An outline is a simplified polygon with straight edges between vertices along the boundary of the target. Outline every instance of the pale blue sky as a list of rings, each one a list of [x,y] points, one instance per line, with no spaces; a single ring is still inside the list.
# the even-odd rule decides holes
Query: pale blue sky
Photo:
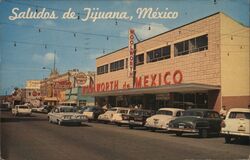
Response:
[[[0,94],[10,93],[14,87],[25,87],[25,80],[34,79],[41,79],[47,77],[49,73],[48,69],[43,71],[42,67],[52,68],[53,64],[53,52],[56,51],[57,62],[56,66],[61,74],[68,70],[76,68],[85,71],[95,71],[95,58],[103,54],[103,50],[107,53],[126,46],[128,41],[126,37],[129,28],[135,28],[135,30],[141,40],[154,35],[177,27],[220,11],[230,16],[234,19],[243,24],[249,26],[249,0],[216,0],[216,5],[213,0],[134,0],[136,1],[128,0],[124,1],[120,0],[50,0],[32,1],[28,0],[24,1],[12,0],[0,0],[0,51],[1,55],[0,60]],[[98,8],[102,11],[124,11],[135,18],[131,21],[118,21],[117,26],[114,20],[98,20],[94,23],[90,21],[85,22],[78,20],[64,20],[60,19],[54,20],[27,20],[27,19],[11,21],[8,18],[11,14],[12,9],[17,7],[21,11],[25,11],[30,7],[34,12],[37,8],[39,12],[44,6],[49,12],[53,8],[59,17],[70,8],[78,13],[83,14],[83,8]],[[177,19],[154,20],[146,19],[136,19],[136,9],[140,7],[151,7],[155,9],[164,10],[168,7],[168,11],[176,11],[180,14]],[[147,30],[150,23],[151,31]],[[73,32],[80,32],[75,34],[75,37]],[[16,46],[13,45],[16,41]]]

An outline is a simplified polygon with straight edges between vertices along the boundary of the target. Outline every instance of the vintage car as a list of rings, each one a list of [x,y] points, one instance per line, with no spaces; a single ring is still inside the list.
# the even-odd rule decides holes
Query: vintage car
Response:
[[[189,109],[184,112],[182,116],[171,121],[170,122],[167,130],[176,133],[177,136],[181,136],[184,133],[198,133],[200,137],[204,138],[208,136],[210,133],[214,133],[218,135],[219,135],[221,129],[220,125],[222,120],[218,112],[208,109]]]
[[[99,115],[98,117],[98,121],[101,122],[108,123],[106,122],[111,122],[112,120],[113,115],[117,112],[119,107],[113,107],[109,109],[104,113]]]
[[[173,108],[160,108],[156,113],[156,114],[146,119],[145,127],[146,127],[151,130],[154,131],[157,129],[165,129],[167,128],[170,121],[182,115],[183,109]]]
[[[250,109],[244,108],[232,108],[227,112],[225,120],[222,121],[221,125],[222,129],[221,130],[221,134],[225,137],[225,141],[226,143],[230,143],[232,138],[240,138],[245,139],[250,142]]]
[[[46,113],[48,113],[52,110],[53,106],[43,105],[43,106],[35,108],[32,108],[32,112]]]
[[[111,120],[111,122],[113,122],[117,125],[119,126],[124,125],[128,125],[129,123],[129,118],[131,114],[132,113],[133,113],[135,109],[133,108],[118,107],[118,108],[117,112],[113,114],[113,116]]]
[[[21,115],[25,115],[30,116],[32,114],[30,106],[26,105],[15,105],[12,109],[12,114],[15,116]]]
[[[83,115],[87,117],[88,119],[88,121],[97,120],[97,119],[99,115],[104,113],[104,111],[101,107],[93,106],[89,106],[83,111]]]
[[[50,123],[56,123],[60,125],[62,125],[68,123],[68,124],[70,123],[74,124],[81,125],[82,122],[87,121],[87,117],[79,113],[78,114],[74,108],[75,107],[69,106],[55,106],[48,114],[48,119]]]
[[[144,127],[145,123],[146,123],[146,119],[150,117],[155,114],[155,111],[152,110],[138,109],[133,112],[132,113],[129,117],[129,128],[132,129],[135,127]]]

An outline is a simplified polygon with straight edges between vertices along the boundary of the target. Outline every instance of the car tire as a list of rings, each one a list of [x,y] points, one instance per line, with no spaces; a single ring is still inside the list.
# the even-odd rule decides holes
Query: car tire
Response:
[[[63,125],[61,121],[60,120],[56,120],[58,121],[58,125],[62,126]]]
[[[182,136],[182,132],[176,132],[176,136],[181,137]]]
[[[47,118],[49,119],[49,123],[53,123],[52,122],[51,118]]]
[[[133,129],[134,128],[133,125],[129,125],[129,129]]]
[[[155,132],[155,128],[151,128],[149,129],[153,132]]]
[[[119,123],[116,124],[118,125],[116,126],[121,127],[121,124]]]
[[[207,138],[208,136],[208,130],[206,129],[200,129],[199,132],[199,136],[202,138]]]
[[[231,138],[232,137],[228,136],[223,137],[225,138],[225,143],[231,143]]]

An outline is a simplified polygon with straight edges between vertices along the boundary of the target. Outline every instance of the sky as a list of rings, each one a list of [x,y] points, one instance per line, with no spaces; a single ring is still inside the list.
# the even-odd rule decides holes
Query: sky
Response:
[[[207,16],[217,12],[223,12],[245,26],[249,26],[249,10],[250,0],[152,0],[39,0],[0,0],[0,95],[10,94],[15,87],[24,88],[27,80],[38,79],[42,79],[47,78],[53,65],[54,56],[56,59],[56,67],[60,73],[64,73],[69,70],[78,69],[81,71],[96,71],[95,60],[97,57],[127,46],[128,40],[127,35],[129,28],[133,28],[139,40],[143,40],[155,35],[159,34]],[[127,12],[128,16],[133,18],[128,20],[124,19],[97,19],[94,23],[93,20],[82,21],[87,15],[86,8],[97,9],[101,12]],[[150,18],[139,19],[136,12],[138,8],[151,8],[155,10],[169,12],[178,12],[177,18],[173,19],[148,19]],[[30,8],[33,13],[38,13],[44,9],[51,14],[54,10],[57,19],[20,19],[10,20],[9,16],[14,16],[13,9],[18,7],[15,11],[16,14],[23,14],[20,12],[26,12]],[[70,9],[76,13],[75,19],[62,19],[62,15]]]

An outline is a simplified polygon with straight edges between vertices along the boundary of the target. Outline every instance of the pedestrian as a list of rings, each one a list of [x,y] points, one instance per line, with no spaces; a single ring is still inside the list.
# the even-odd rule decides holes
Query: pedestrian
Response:
[[[226,117],[227,109],[226,110],[227,107],[223,105],[221,108],[220,112],[220,116],[224,118]]]

